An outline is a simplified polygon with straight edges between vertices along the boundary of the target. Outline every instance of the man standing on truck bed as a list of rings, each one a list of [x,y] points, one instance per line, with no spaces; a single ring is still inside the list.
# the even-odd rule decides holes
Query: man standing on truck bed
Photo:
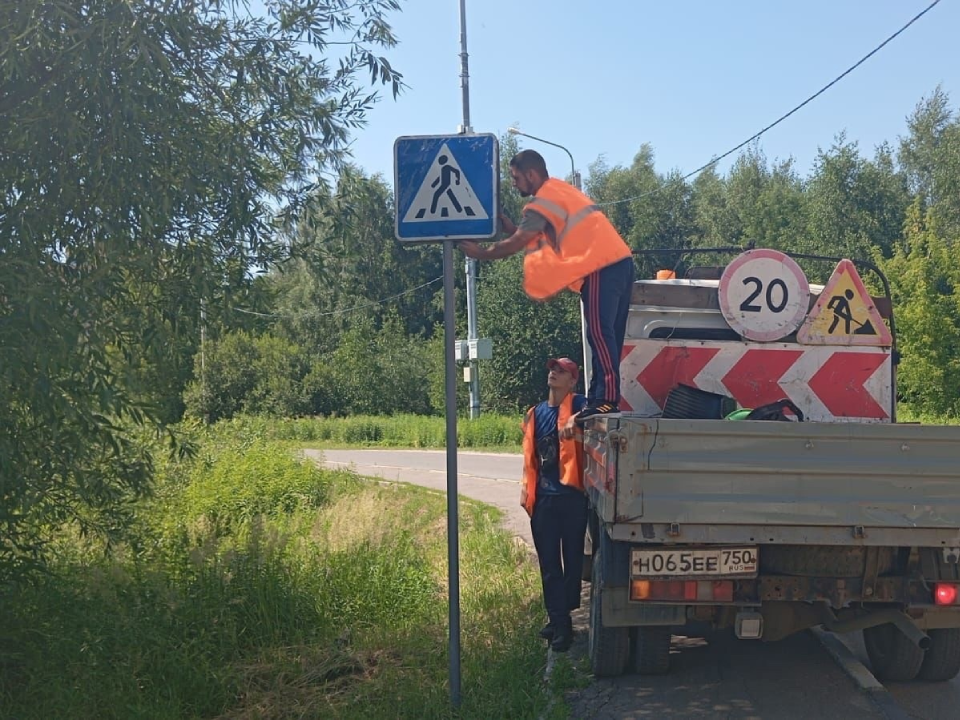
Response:
[[[578,414],[577,421],[593,415],[618,412],[620,397],[620,362],[635,270],[631,251],[610,222],[590,198],[568,183],[549,177],[543,157],[535,151],[523,150],[510,161],[511,178],[522,197],[534,197],[525,207],[519,228],[508,218],[501,215],[503,230],[510,236],[487,247],[471,242],[461,242],[460,247],[467,256],[483,260],[504,258],[525,249],[524,266],[524,290],[534,300],[546,300],[566,288],[580,293],[584,307],[587,339],[592,352],[592,375],[585,409]]]
[[[548,361],[548,399],[529,409],[523,423],[524,473],[521,488],[521,504],[531,518],[531,530],[539,561],[545,606],[549,620],[540,633],[556,652],[566,652],[572,643],[573,632],[570,612],[580,606],[580,591],[587,513],[587,500],[583,490],[583,455],[582,438],[569,435],[561,439],[561,433],[570,418],[584,407],[586,398],[573,392],[579,377],[578,365],[568,357]]]

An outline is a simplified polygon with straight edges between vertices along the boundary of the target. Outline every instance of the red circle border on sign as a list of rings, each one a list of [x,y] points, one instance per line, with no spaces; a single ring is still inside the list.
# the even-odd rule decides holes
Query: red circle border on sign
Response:
[[[722,315],[730,327],[741,335],[744,339],[760,342],[773,342],[781,339],[800,328],[809,310],[809,297],[810,293],[809,282],[799,265],[788,255],[780,251],[761,248],[747,251],[738,256],[724,269],[718,288],[718,302]],[[760,331],[752,331],[748,334],[730,324],[731,313],[724,306],[723,300],[727,295],[727,291],[732,277],[743,264],[756,259],[767,259],[778,261],[793,274],[801,288],[806,288],[807,302],[806,307],[800,306],[796,320],[796,327],[786,332],[776,330],[764,332]]]

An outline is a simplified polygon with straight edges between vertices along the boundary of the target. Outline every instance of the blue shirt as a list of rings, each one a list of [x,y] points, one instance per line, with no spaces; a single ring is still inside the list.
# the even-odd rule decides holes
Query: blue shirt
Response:
[[[534,436],[535,448],[541,439],[552,437],[557,438],[557,426],[559,415],[559,406],[550,406],[547,401],[541,401],[534,409],[535,432]],[[559,464],[545,465],[541,463],[538,473],[537,494],[554,495],[568,493],[580,493],[579,489],[564,485],[560,481]],[[574,394],[572,412],[576,413],[583,409],[586,403],[586,399],[583,395]]]

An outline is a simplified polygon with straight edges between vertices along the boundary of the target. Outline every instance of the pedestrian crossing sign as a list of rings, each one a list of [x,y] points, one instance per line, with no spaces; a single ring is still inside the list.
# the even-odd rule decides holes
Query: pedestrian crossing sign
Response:
[[[806,317],[797,334],[797,341],[802,344],[813,345],[859,345],[888,347],[892,345],[892,336],[865,287],[852,261],[845,259],[840,261],[815,304]]]
[[[496,236],[499,192],[499,149],[496,136],[491,134],[462,134],[441,136],[411,136],[398,138],[394,144],[395,194],[395,228],[398,241],[425,242],[459,239],[488,239]]]

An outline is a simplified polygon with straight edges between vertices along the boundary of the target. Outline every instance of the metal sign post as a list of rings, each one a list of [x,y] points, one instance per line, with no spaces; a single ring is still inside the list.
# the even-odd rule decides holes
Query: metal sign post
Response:
[[[454,707],[459,707],[461,700],[459,572],[457,437],[456,368],[454,357],[454,341],[456,332],[453,242],[448,240],[443,243],[444,344],[447,490],[448,539],[449,635],[449,669],[450,699]]]
[[[395,229],[398,240],[405,243],[443,242],[445,403],[446,418],[448,532],[450,698],[455,708],[460,706],[460,635],[457,452],[457,426],[455,344],[454,239],[489,239],[496,235],[499,186],[499,148],[496,136],[489,134],[463,134],[458,135],[401,137],[395,141]]]
[[[496,237],[499,211],[499,142],[494,134],[474,134],[470,125],[466,38],[465,0],[460,0],[461,50],[461,73],[464,121],[457,135],[400,137],[394,143],[395,235],[403,243],[441,242],[443,246],[444,343],[449,591],[449,678],[451,704],[458,709],[461,701],[458,492],[457,460],[456,347],[467,346],[468,352],[459,351],[462,359],[471,361],[471,417],[479,413],[479,388],[474,361],[489,356],[489,342],[476,338],[476,264],[467,264],[469,330],[467,343],[456,342],[454,267],[454,239],[487,240]]]

